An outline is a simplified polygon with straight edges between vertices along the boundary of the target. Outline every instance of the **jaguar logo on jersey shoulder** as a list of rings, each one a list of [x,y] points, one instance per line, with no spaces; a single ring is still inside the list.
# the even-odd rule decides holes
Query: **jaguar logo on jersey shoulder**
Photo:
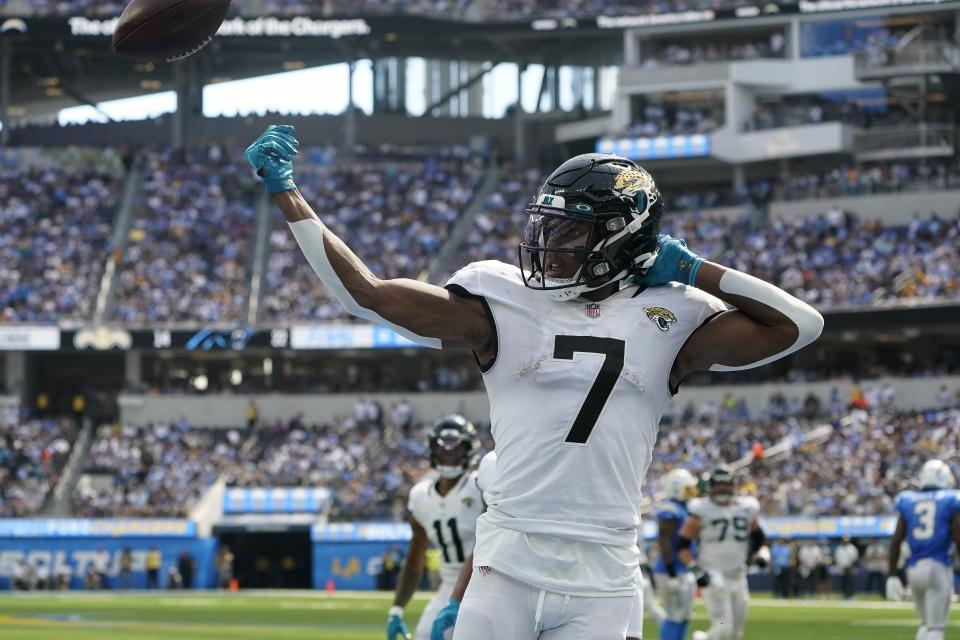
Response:
[[[668,309],[661,307],[644,307],[644,311],[649,319],[656,324],[659,329],[664,332],[668,331],[671,325],[677,322],[677,318],[675,314]]]

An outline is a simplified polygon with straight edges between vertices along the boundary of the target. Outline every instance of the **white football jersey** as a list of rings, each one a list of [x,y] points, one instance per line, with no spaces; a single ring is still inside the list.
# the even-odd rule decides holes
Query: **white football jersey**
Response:
[[[519,268],[495,260],[470,264],[454,274],[446,286],[457,294],[484,297],[497,332],[497,358],[483,374],[491,408],[492,432],[497,450],[496,475],[487,512],[478,521],[474,564],[488,566],[538,588],[578,595],[633,595],[637,581],[637,535],[642,481],[651,460],[660,418],[670,398],[669,375],[678,352],[691,333],[711,316],[726,309],[721,301],[702,291],[679,284],[646,289],[625,285],[618,293],[596,304],[582,299],[557,303],[547,293],[525,287]]]
[[[485,503],[489,504],[493,498],[492,488],[496,475],[496,464],[497,456],[496,451],[490,451],[484,455],[479,464],[476,477],[476,482]]]
[[[698,564],[706,570],[728,573],[745,569],[747,560],[752,523],[759,514],[760,507],[756,498],[748,496],[735,496],[728,505],[720,505],[707,498],[692,499],[688,504],[688,513],[701,521],[698,548]]]
[[[464,561],[474,548],[476,522],[483,509],[482,498],[476,482],[476,472],[471,471],[462,476],[455,487],[444,496],[439,495],[436,486],[440,476],[432,473],[422,479],[411,489],[408,500],[408,512],[425,530],[430,544],[441,550],[441,580],[452,584],[456,581]]]

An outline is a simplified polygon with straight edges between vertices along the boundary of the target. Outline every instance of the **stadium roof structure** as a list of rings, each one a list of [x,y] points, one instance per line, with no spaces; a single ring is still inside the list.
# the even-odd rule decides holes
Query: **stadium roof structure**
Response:
[[[529,64],[598,66],[618,64],[622,58],[622,37],[607,30],[595,28],[549,28],[533,23],[471,23],[409,16],[349,18],[229,18],[212,44],[183,63],[140,64],[123,59],[109,49],[116,19],[70,18],[12,18],[0,21],[0,43],[10,84],[7,103],[12,117],[53,115],[62,108],[175,89],[178,70],[192,67],[202,83],[253,77],[287,70],[366,59],[421,57],[428,59]]]
[[[111,53],[110,40],[117,18],[44,18],[0,16],[0,102],[7,118],[38,120],[52,116],[62,108],[176,89],[178,70],[190,69],[201,84],[231,79],[240,79],[295,69],[359,60],[415,57],[468,62],[590,66],[597,67],[623,63],[626,32],[673,33],[702,33],[793,21],[915,13],[949,15],[960,10],[960,1],[916,0],[788,0],[774,3],[758,1],[738,4],[736,8],[700,11],[690,10],[644,15],[598,15],[588,18],[535,18],[517,21],[470,21],[410,15],[260,17],[230,17],[211,45],[185,62],[174,64],[135,64]]]

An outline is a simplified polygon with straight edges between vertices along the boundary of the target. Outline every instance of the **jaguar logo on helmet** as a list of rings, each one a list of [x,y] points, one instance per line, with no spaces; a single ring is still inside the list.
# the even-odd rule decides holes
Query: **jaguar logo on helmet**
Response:
[[[651,195],[655,195],[656,187],[651,175],[645,170],[641,168],[635,169],[627,169],[618,174],[614,186],[614,191],[621,193],[623,195],[634,198],[641,192],[639,191],[646,189],[651,191]]]
[[[648,318],[657,325],[660,330],[664,332],[669,331],[670,326],[678,321],[674,313],[668,309],[661,307],[654,307],[646,308],[645,306],[644,310]]]

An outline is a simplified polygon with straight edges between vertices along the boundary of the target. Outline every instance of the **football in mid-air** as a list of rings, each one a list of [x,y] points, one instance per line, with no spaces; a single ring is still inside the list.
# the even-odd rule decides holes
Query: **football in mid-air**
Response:
[[[131,0],[121,15],[113,35],[112,48],[117,54],[139,62],[172,62],[192,55],[208,44],[213,38],[225,18],[230,5],[230,0]]]

